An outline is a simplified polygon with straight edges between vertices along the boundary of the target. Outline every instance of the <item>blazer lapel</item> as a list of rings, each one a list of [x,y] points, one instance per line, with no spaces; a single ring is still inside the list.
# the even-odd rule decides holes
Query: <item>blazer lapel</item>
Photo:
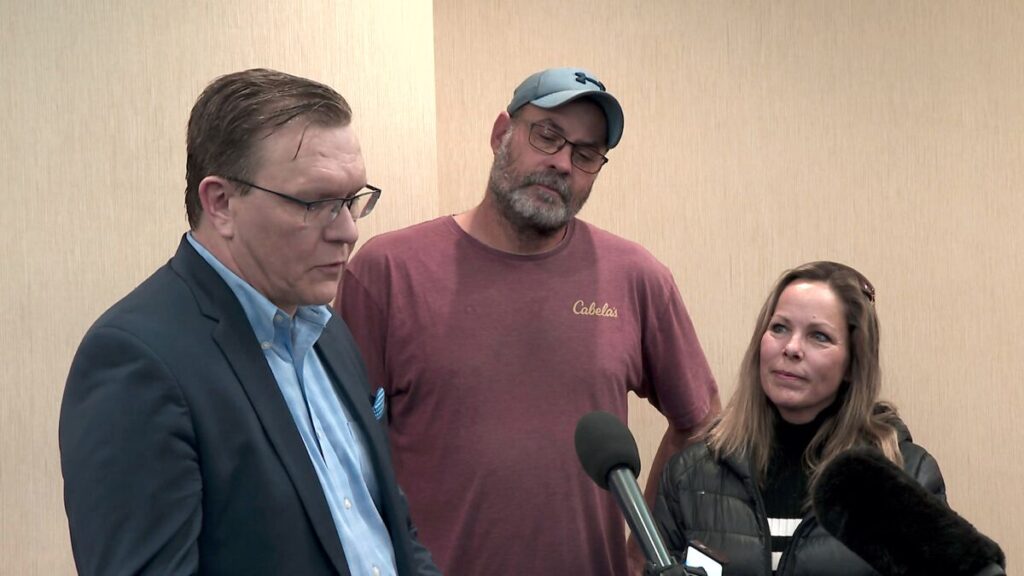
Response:
[[[389,530],[397,561],[401,564],[403,556],[408,556],[409,551],[405,549],[405,516],[392,495],[398,494],[399,488],[391,466],[389,447],[385,429],[374,417],[372,411],[372,394],[368,386],[369,381],[356,345],[341,320],[335,316],[331,320],[320,337],[316,346],[321,359],[332,375],[340,400],[344,402],[367,443],[366,448],[377,478],[380,492],[380,512]]]
[[[316,345],[320,358],[331,374],[335,388],[341,401],[345,404],[368,444],[367,449],[378,478],[384,470],[389,470],[390,457],[386,450],[387,442],[383,429],[373,416],[369,399],[372,395],[368,387],[368,380],[357,356],[354,342],[345,340],[340,332],[339,320],[334,316],[322,333]]]
[[[194,292],[203,312],[219,322],[213,333],[214,338],[236,375],[276,452],[293,483],[316,533],[338,572],[343,575],[349,575],[347,561],[322,487],[294,421],[244,311],[234,295],[216,272],[184,240],[171,265],[182,273],[184,279],[196,288]]]

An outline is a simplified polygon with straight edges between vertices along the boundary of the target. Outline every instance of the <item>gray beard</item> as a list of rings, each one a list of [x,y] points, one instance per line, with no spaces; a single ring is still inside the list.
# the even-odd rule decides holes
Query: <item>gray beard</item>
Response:
[[[506,140],[499,149],[492,166],[487,189],[492,193],[501,214],[516,230],[543,236],[550,236],[562,230],[580,210],[586,198],[578,203],[574,203],[567,179],[551,171],[533,173],[522,176],[512,170]],[[560,201],[530,193],[528,187],[539,184],[556,191]]]

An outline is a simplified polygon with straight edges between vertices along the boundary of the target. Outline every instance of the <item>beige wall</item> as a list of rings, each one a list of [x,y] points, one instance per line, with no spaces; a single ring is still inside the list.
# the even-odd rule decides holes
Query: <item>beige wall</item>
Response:
[[[185,225],[182,204],[185,120],[202,85],[219,73],[265,65],[320,79],[338,88],[353,104],[372,182],[386,189],[381,207],[361,228],[364,236],[469,207],[480,198],[490,157],[487,141],[491,122],[522,76],[550,65],[583,65],[596,71],[626,108],[626,135],[600,179],[583,217],[649,247],[676,275],[726,398],[757,310],[771,281],[787,266],[818,257],[842,260],[862,269],[879,289],[887,395],[899,403],[915,435],[941,461],[954,506],[1004,546],[1014,563],[1024,553],[1024,525],[1015,511],[1024,501],[1012,485],[1024,477],[1023,428],[1014,424],[1015,411],[1023,408],[1024,305],[1011,297],[1024,275],[1020,218],[1024,213],[1024,54],[1024,4],[1017,2],[721,2],[567,0],[502,3],[454,0],[144,2],[41,0],[0,0],[0,179],[4,204],[0,216],[0,389],[0,575],[73,573],[63,508],[55,428],[64,378],[78,340],[97,315],[169,257]],[[631,423],[648,461],[663,427],[651,410],[636,402]]]

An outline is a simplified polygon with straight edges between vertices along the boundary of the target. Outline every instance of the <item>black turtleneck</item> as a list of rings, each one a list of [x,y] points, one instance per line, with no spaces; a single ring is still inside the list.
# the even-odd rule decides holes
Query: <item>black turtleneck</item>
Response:
[[[804,515],[804,504],[807,500],[809,475],[803,461],[805,451],[822,424],[834,410],[825,410],[809,423],[803,424],[792,424],[787,422],[776,413],[775,434],[772,454],[769,461],[762,493],[770,527],[772,531],[773,572],[776,568],[780,554],[787,549],[792,539],[793,532]]]

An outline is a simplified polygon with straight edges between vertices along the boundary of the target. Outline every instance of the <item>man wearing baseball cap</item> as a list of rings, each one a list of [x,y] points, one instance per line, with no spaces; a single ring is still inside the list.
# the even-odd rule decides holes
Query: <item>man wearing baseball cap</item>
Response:
[[[628,391],[649,399],[667,418],[669,426],[650,474],[654,483],[665,460],[719,410],[718,390],[670,271],[643,248],[576,218],[625,127],[621,105],[597,76],[581,68],[553,68],[531,75],[515,89],[507,109],[498,114],[489,136],[494,159],[483,200],[474,209],[375,237],[349,262],[336,303],[362,349],[373,384],[384,389],[396,470],[424,542],[445,574],[457,576],[488,574],[555,574],[618,575],[628,573],[623,519],[610,495],[596,487],[579,466],[572,437],[579,417],[598,409],[626,420]]]

